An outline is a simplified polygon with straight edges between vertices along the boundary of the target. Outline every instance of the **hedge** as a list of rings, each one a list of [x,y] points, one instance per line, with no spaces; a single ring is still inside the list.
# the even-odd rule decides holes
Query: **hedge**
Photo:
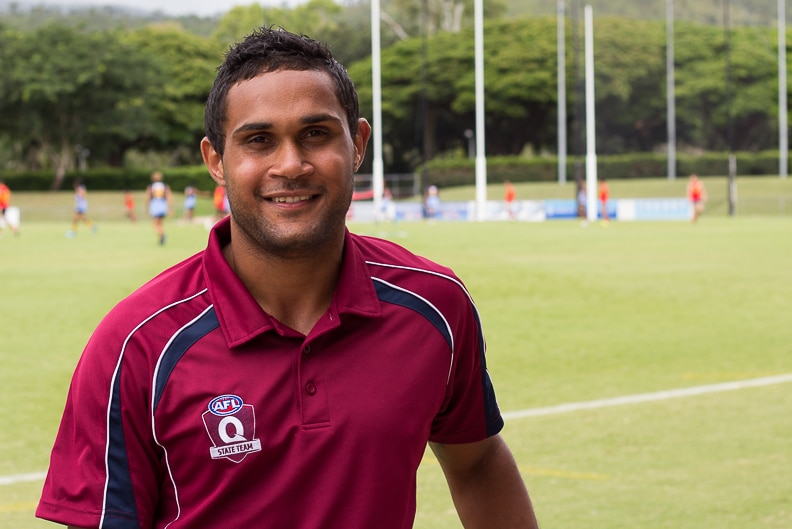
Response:
[[[529,182],[558,181],[558,159],[553,156],[535,158],[511,157],[492,157],[487,159],[487,182],[497,184],[509,180],[513,182]],[[597,156],[597,175],[609,179],[619,179],[667,177],[667,156],[663,154],[641,153],[627,155]],[[471,159],[440,159],[428,162],[424,168],[425,181],[443,187],[475,184],[475,161]],[[699,155],[677,155],[677,176],[685,176],[694,173],[704,176],[722,176],[728,174],[729,153],[707,153]],[[761,175],[777,175],[779,171],[779,151],[754,152],[736,152],[737,174],[742,176]],[[570,156],[567,160],[567,181],[574,181],[577,174],[585,177],[585,158]]]
[[[79,172],[67,172],[59,190],[71,190],[75,181],[82,181],[90,191],[107,191],[142,190],[149,186],[151,170],[143,169],[97,168]],[[215,184],[204,166],[186,166],[184,167],[165,168],[161,170],[167,183],[175,190],[180,190],[189,185],[193,185],[202,190],[212,190]],[[13,191],[51,191],[55,176],[51,170],[47,171],[24,172],[0,171],[0,176]]]

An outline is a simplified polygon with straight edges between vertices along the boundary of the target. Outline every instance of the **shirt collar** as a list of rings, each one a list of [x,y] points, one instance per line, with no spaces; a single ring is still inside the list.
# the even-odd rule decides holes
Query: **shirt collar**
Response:
[[[234,347],[242,344],[265,332],[276,330],[282,325],[264,312],[225,259],[222,250],[224,246],[230,243],[230,218],[226,217],[217,223],[211,230],[207,247],[204,253],[204,278],[223,333],[229,346]],[[359,246],[357,236],[346,230],[345,234],[344,251],[338,283],[329,310],[331,315],[339,325],[345,314],[372,317],[380,315],[380,306],[367,264]]]

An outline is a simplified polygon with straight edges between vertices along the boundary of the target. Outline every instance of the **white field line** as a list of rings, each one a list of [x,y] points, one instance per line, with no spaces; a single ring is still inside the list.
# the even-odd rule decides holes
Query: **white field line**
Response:
[[[792,373],[746,380],[699,386],[641,394],[631,395],[606,399],[564,404],[546,407],[506,412],[502,413],[504,420],[551,415],[590,409],[596,409],[613,406],[665,400],[698,395],[792,382]],[[44,480],[47,472],[34,472],[32,473],[0,476],[0,486],[18,483]]]
[[[792,373],[781,375],[738,381],[691,387],[618,397],[557,405],[546,407],[506,412],[502,414],[505,420],[550,415],[589,409],[596,409],[614,406],[657,401],[727,391],[792,382]]]
[[[33,473],[20,474],[5,476],[0,476],[0,485],[8,485],[17,483],[37,481],[43,480],[46,476],[46,472],[35,472]]]

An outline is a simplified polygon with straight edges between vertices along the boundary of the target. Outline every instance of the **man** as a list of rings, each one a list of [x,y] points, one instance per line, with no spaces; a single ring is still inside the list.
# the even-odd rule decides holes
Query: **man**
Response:
[[[439,190],[436,185],[430,185],[427,189],[425,203],[426,217],[431,221],[433,221],[439,217],[440,213],[440,205]]]
[[[154,226],[154,231],[161,247],[165,243],[165,219],[173,208],[173,196],[169,185],[164,182],[162,173],[158,171],[154,171],[151,175],[151,182],[146,188],[146,206]]]
[[[505,190],[504,197],[505,206],[508,217],[511,221],[515,219],[514,203],[516,199],[516,191],[512,183],[508,179],[504,183]]]
[[[172,194],[170,186],[164,183],[163,179],[163,175],[160,171],[156,171],[151,174],[151,184],[147,185],[146,196],[147,207],[149,214],[152,219],[154,228],[157,235],[159,244],[164,246],[166,238],[164,223],[165,218],[170,212],[172,208]]]
[[[690,174],[687,189],[687,194],[692,207],[692,216],[691,220],[694,224],[703,212],[707,198],[706,191],[702,181],[698,177],[696,174]]]
[[[216,184],[213,194],[213,202],[215,209],[215,221],[219,220],[225,217],[230,213],[228,201],[225,187]]]
[[[183,215],[187,222],[192,223],[194,219],[195,210],[197,203],[198,191],[193,184],[188,184],[184,190]]]
[[[498,433],[503,425],[484,363],[484,342],[473,302],[454,273],[386,241],[353,235],[344,227],[353,189],[353,174],[363,159],[371,128],[358,114],[357,94],[344,69],[320,43],[285,32],[261,29],[229,51],[208,98],[201,152],[213,179],[227,190],[232,213],[213,228],[207,249],[164,272],[111,311],[92,336],[75,373],[37,516],[78,527],[179,528],[402,529],[413,527],[416,473],[428,440],[440,460],[461,518],[467,528],[537,528],[530,500],[510,452]]]
[[[9,226],[15,235],[19,235],[18,227],[16,219],[10,219],[9,208],[10,210],[11,193],[10,189],[1,178],[0,180],[0,236],[2,236],[3,229],[5,225]]]
[[[601,218],[605,226],[609,220],[608,204],[609,198],[609,187],[606,178],[601,178],[599,182],[598,189],[598,196],[600,204],[601,214]]]
[[[74,182],[74,210],[71,228],[66,234],[68,238],[76,237],[78,227],[80,223],[84,223],[94,232],[96,232],[96,226],[92,220],[87,215],[88,208],[87,187],[82,181],[78,180]]]

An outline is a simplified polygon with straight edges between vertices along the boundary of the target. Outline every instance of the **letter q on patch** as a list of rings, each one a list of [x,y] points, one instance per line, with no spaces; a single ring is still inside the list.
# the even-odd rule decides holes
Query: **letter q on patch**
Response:
[[[241,462],[249,453],[261,451],[261,444],[259,439],[255,438],[255,415],[253,405],[243,403],[242,398],[236,395],[227,394],[219,396],[211,400],[202,416],[206,430],[213,445],[210,449],[210,455],[212,459],[227,459],[236,463]]]

